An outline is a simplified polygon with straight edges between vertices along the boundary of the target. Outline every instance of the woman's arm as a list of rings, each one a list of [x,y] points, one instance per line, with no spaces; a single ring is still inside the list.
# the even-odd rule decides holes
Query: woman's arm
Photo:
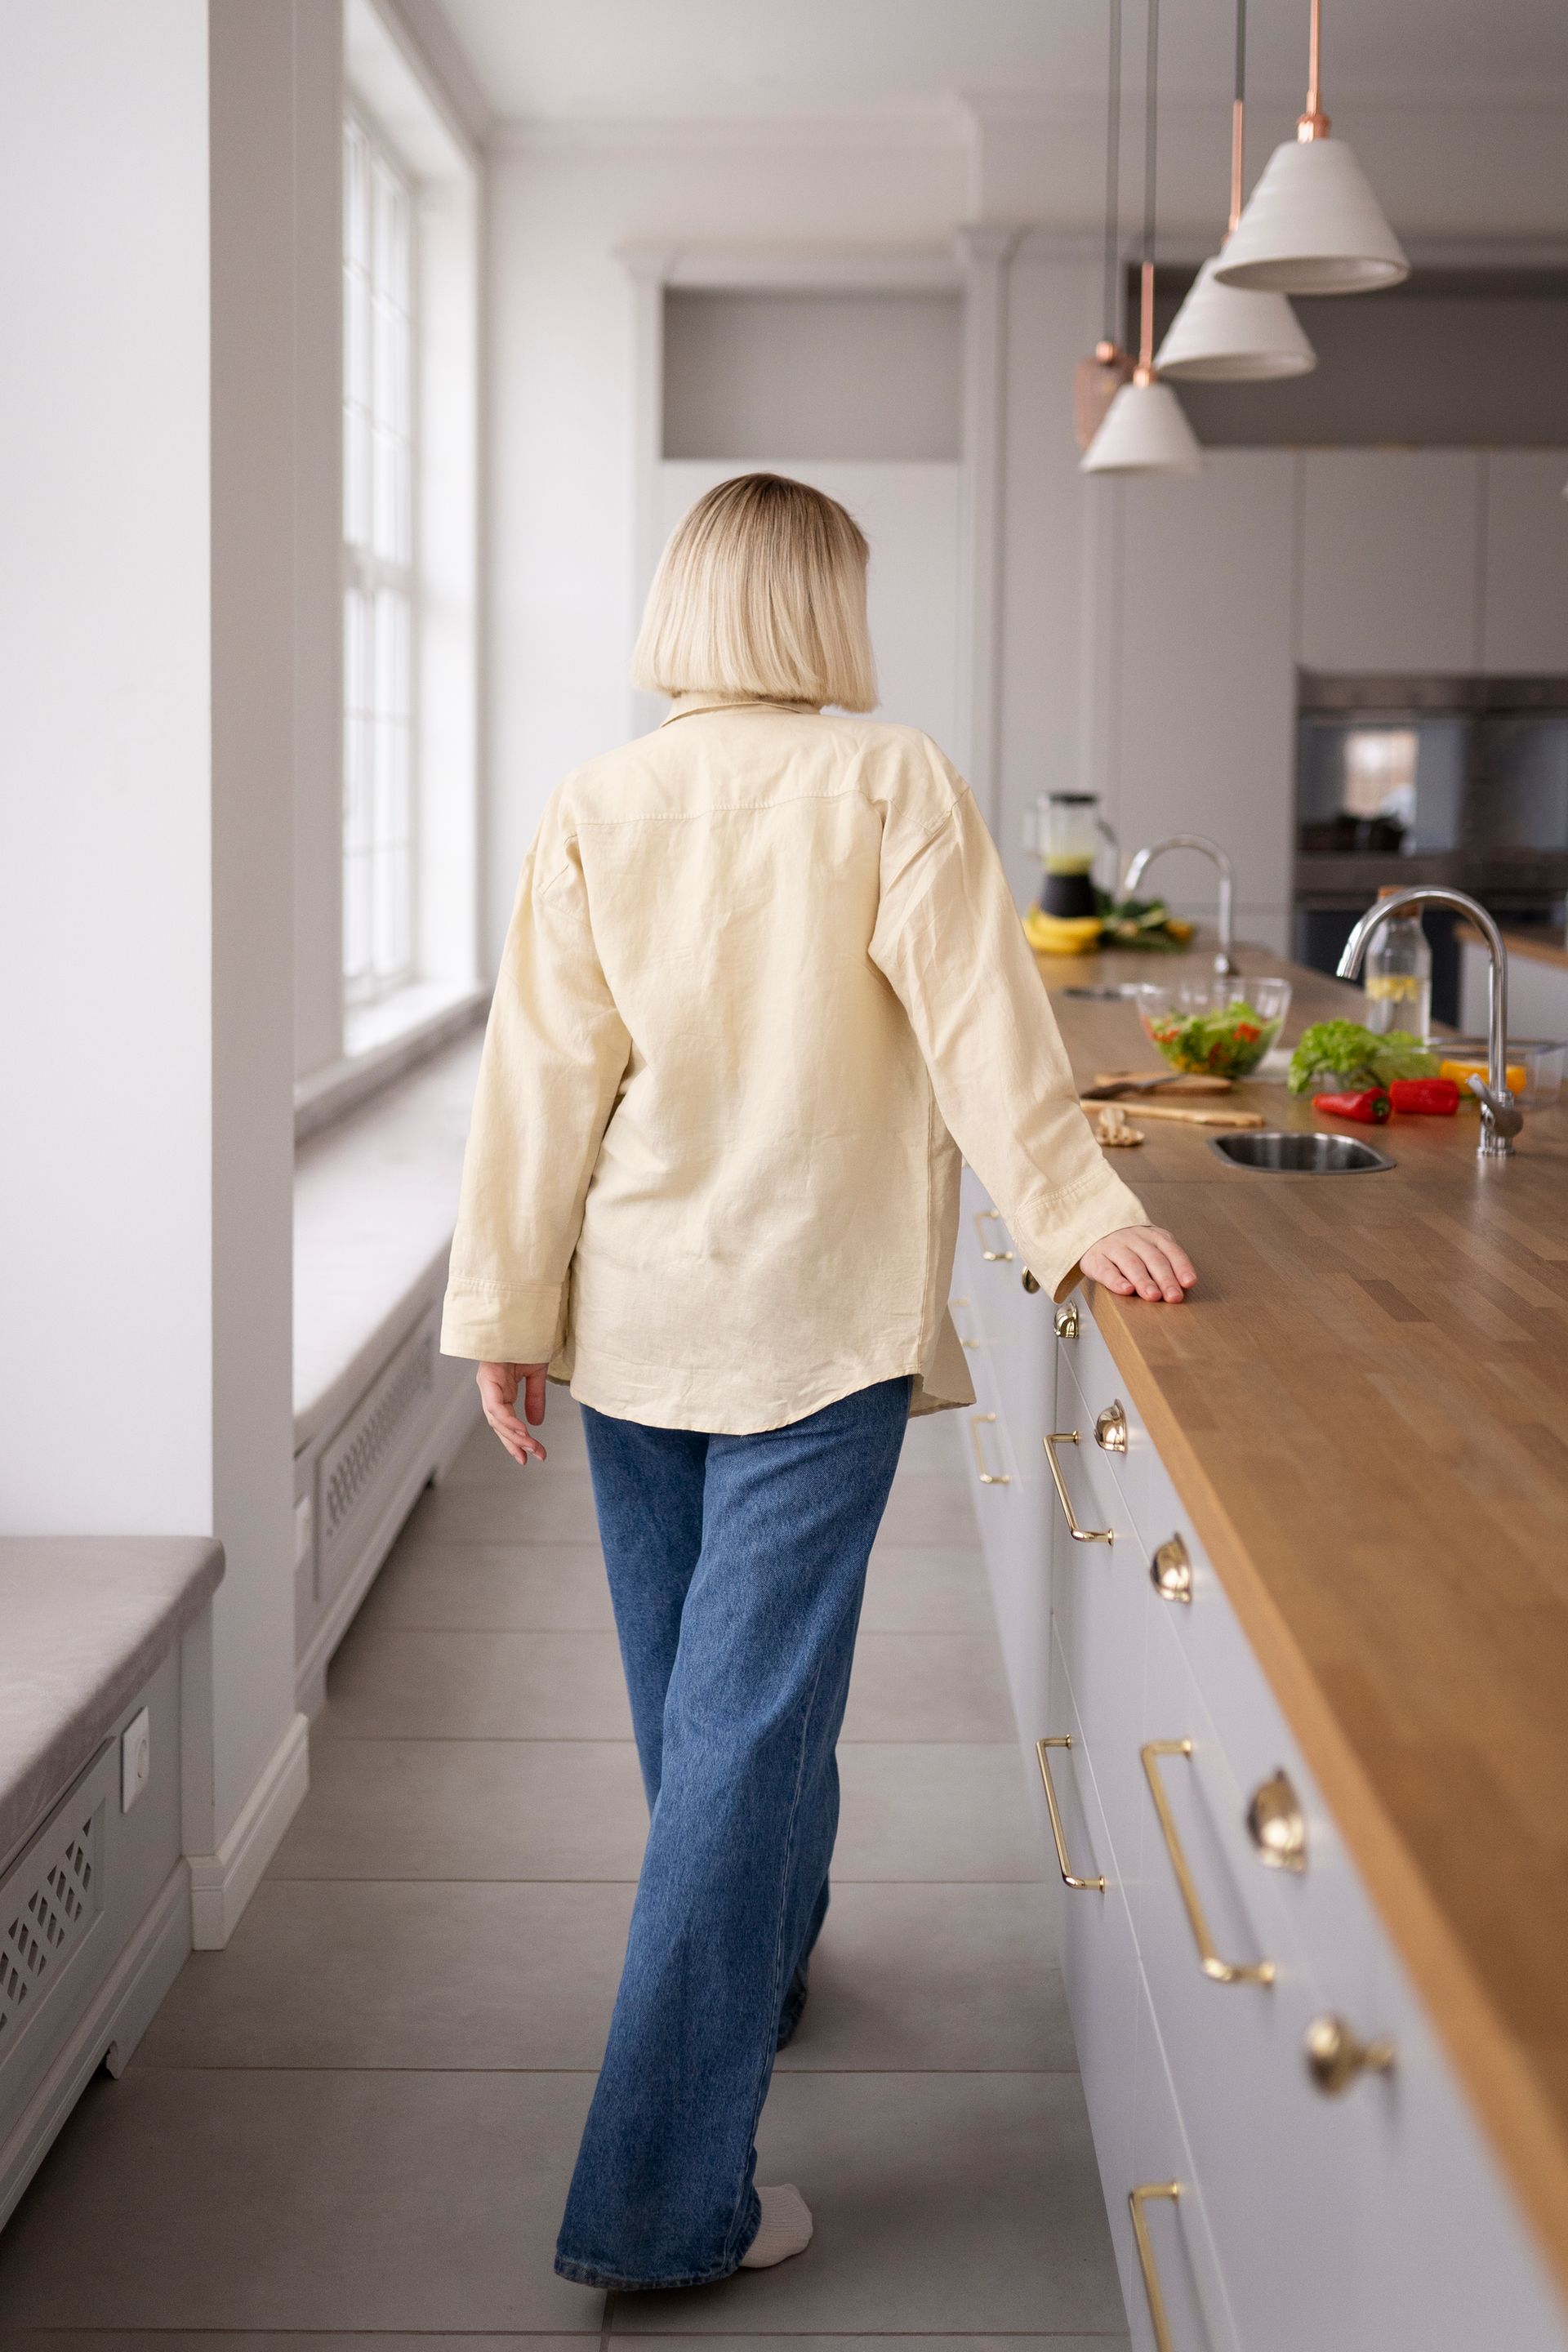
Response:
[[[538,1368],[554,1357],[564,1333],[567,1274],[579,1235],[586,1192],[631,1046],[595,950],[586,890],[574,840],[553,834],[549,872],[541,873],[538,848],[525,863],[491,1005],[468,1139],[441,1331],[442,1351],[496,1366]]]
[[[869,951],[905,1006],[925,1059],[943,1121],[1005,1220],[1042,1286],[1059,1297],[1081,1268],[1120,1293],[1177,1303],[1197,1276],[1174,1238],[1148,1224],[1142,1204],[1108,1163],[1080,1108],[1066,1052],[993,842],[970,793],[931,746],[921,745],[932,764],[913,791],[890,795],[885,813],[881,904]]]

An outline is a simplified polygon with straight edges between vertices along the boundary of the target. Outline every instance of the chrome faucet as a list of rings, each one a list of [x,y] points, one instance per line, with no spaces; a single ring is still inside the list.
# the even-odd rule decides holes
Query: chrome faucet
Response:
[[[1507,951],[1492,916],[1476,899],[1463,893],[1434,886],[1413,886],[1378,900],[1356,921],[1336,967],[1340,978],[1352,981],[1358,975],[1369,940],[1386,921],[1425,903],[1441,904],[1464,914],[1480,934],[1489,953],[1488,1080],[1473,1075],[1468,1083],[1480,1101],[1480,1128],[1478,1156],[1484,1160],[1512,1155],[1512,1138],[1522,1129],[1523,1118],[1507,1084]]]
[[[1218,949],[1214,961],[1214,969],[1219,976],[1232,976],[1237,970],[1233,959],[1233,917],[1234,869],[1228,855],[1217,843],[1205,836],[1176,835],[1138,850],[1127,869],[1123,885],[1124,895],[1131,896],[1153,859],[1169,850],[1181,849],[1194,850],[1209,857],[1218,869]]]

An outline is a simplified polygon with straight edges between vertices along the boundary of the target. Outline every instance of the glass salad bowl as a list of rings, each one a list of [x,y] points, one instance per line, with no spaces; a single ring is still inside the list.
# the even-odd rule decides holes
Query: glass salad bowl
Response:
[[[1278,1038],[1290,1003],[1290,983],[1283,979],[1256,976],[1184,978],[1139,984],[1136,993],[1137,1009],[1144,1032],[1167,1064],[1178,1071],[1239,1079],[1251,1074]]]

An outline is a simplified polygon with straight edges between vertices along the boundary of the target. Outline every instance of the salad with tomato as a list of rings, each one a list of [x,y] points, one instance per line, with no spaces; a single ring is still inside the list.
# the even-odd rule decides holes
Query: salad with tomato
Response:
[[[1149,990],[1140,996],[1140,1015],[1146,1034],[1166,1062],[1180,1071],[1236,1079],[1248,1076],[1277,1040],[1284,1018],[1284,1007],[1260,1006],[1240,992],[1205,1005],[1184,1005],[1180,992]]]

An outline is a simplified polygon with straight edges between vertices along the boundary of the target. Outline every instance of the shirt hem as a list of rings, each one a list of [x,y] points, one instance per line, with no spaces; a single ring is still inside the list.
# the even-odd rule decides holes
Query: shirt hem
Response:
[[[934,1410],[957,1409],[968,1400],[935,1396],[923,1379],[920,1355],[904,1355],[886,1362],[871,1362],[805,1388],[797,1397],[740,1412],[726,1407],[715,1414],[698,1408],[683,1409],[631,1395],[610,1381],[601,1379],[579,1357],[568,1385],[575,1402],[611,1418],[633,1422],[643,1426],[714,1435],[756,1435],[790,1425],[870,1387],[900,1377],[912,1380],[910,1416]]]

